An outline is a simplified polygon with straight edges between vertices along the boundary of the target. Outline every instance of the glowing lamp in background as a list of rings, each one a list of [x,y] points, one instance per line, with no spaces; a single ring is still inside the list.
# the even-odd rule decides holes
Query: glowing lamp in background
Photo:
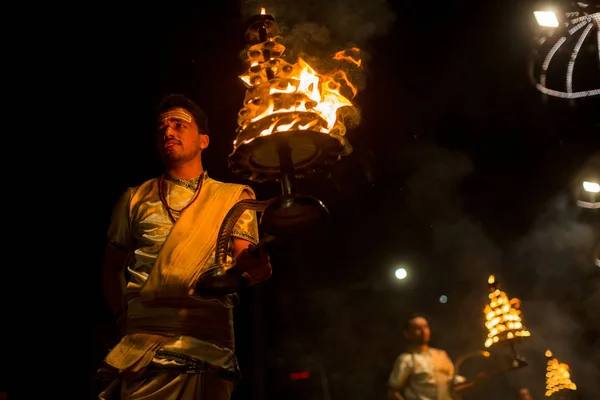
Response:
[[[244,52],[247,71],[239,77],[246,89],[242,107],[238,112],[236,136],[228,161],[229,169],[240,178],[258,183],[276,181],[281,184],[282,195],[268,200],[244,200],[235,205],[227,215],[219,231],[215,265],[201,276],[197,288],[199,294],[217,295],[236,292],[241,281],[240,274],[226,258],[229,240],[235,224],[243,212],[249,209],[261,213],[259,225],[263,238],[253,250],[277,241],[292,239],[315,231],[329,221],[329,211],[319,199],[296,192],[295,181],[311,174],[323,171],[351,152],[352,148],[346,137],[346,127],[358,125],[360,113],[351,100],[357,93],[357,89],[350,81],[347,75],[348,68],[360,68],[359,48],[339,51],[332,56],[337,69],[318,71],[301,57],[292,62],[285,59],[285,47],[274,17],[261,7],[260,13],[250,19],[245,35],[248,45]]]
[[[576,202],[579,207],[589,209],[600,209],[600,153],[593,155],[583,166],[575,178],[574,182]]]
[[[553,11],[534,11],[534,16],[538,25],[542,27],[559,27],[559,22],[555,12]]]
[[[497,280],[493,274],[488,278],[489,292],[489,303],[485,305],[484,312],[486,319],[485,325],[488,330],[488,335],[484,344],[487,349],[495,344],[504,342],[513,343],[517,340],[529,337],[530,333],[523,324],[521,314],[520,306],[521,302],[518,298],[509,299],[506,293],[500,289]]]
[[[584,190],[585,191],[591,193],[599,193],[600,191],[600,184],[595,182],[584,181],[582,185]]]
[[[546,388],[545,397],[551,397],[556,393],[563,390],[570,390],[575,391],[577,388],[576,383],[572,382],[569,370],[569,366],[565,363],[559,362],[557,358],[555,358],[550,350],[546,350],[545,355],[548,358],[546,371]]]
[[[537,90],[548,96],[570,99],[575,99],[600,95],[600,3],[596,0],[588,0],[575,2],[562,0],[552,1],[561,12],[548,10],[534,11],[533,15],[535,22],[533,27],[534,41],[533,51],[531,55],[529,72]]]
[[[591,209],[600,209],[600,184],[595,182],[587,181],[583,181],[579,193],[579,199],[577,200],[577,204],[579,207]]]
[[[505,292],[499,289],[499,283],[494,275],[490,275],[488,279],[489,296],[489,301],[486,305],[483,310],[486,320],[485,325],[488,331],[488,335],[483,345],[487,348],[496,347],[502,345],[508,345],[511,352],[509,365],[503,368],[502,371],[517,369],[527,366],[528,362],[521,356],[517,352],[515,344],[519,341],[529,338],[531,335],[523,323],[520,307],[521,301],[516,298],[510,299]]]
[[[406,278],[408,274],[406,269],[404,268],[399,268],[395,270],[395,275],[396,279],[401,280],[405,279]]]
[[[489,302],[485,306],[483,311],[486,319],[485,325],[488,331],[484,346],[490,350],[478,350],[469,352],[459,356],[456,361],[453,382],[458,377],[460,368],[465,361],[472,359],[487,360],[485,364],[481,364],[477,376],[484,379],[473,381],[473,385],[479,385],[490,377],[494,375],[522,368],[528,365],[527,361],[516,352],[515,341],[530,337],[530,333],[525,327],[521,319],[520,303],[518,299],[509,299],[506,293],[499,289],[498,282],[494,275],[490,275],[488,279],[489,295]],[[503,344],[509,344],[510,354],[502,354],[502,352],[491,352],[497,349]]]

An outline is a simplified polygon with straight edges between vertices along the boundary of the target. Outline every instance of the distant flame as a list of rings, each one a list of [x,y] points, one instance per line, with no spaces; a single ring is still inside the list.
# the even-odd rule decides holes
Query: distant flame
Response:
[[[488,336],[485,342],[485,347],[488,348],[496,343],[530,336],[530,332],[526,329],[521,320],[521,313],[520,309],[521,301],[515,298],[509,300],[506,293],[492,286],[489,296],[490,301],[484,308],[484,313],[486,317],[486,326],[488,330]],[[492,274],[487,281],[490,285],[495,283],[495,279]]]
[[[550,358],[547,363],[546,382],[546,389],[545,396],[548,397],[561,390],[576,390],[577,388],[576,384],[570,380],[569,366],[565,363],[560,363],[557,358],[552,358],[552,352],[548,349],[546,352],[546,356]]]
[[[339,126],[337,113],[340,108],[354,105],[342,92],[345,88],[350,98],[354,98],[358,90],[350,81],[346,73],[339,69],[327,74],[320,74],[300,56],[295,64],[288,63],[282,59],[273,56],[265,61],[264,44],[259,44],[250,49],[249,54],[256,54],[255,58],[249,58],[250,72],[239,77],[248,88],[245,106],[240,113],[239,124],[243,131],[247,126],[266,117],[285,113],[304,112],[315,113],[326,122],[323,126],[317,126],[320,120],[316,119],[301,125],[302,117],[286,119],[284,124],[274,118],[272,124],[261,131],[259,136],[266,136],[276,132],[311,129],[324,133],[330,133],[334,127]],[[340,51],[334,55],[333,59],[349,61],[360,67],[361,61],[357,56],[359,49],[353,48],[346,51]],[[277,53],[281,54],[285,48],[271,38],[267,44],[271,47],[269,54]],[[267,69],[273,74],[270,79],[266,74]]]
[[[261,15],[265,15],[266,13],[266,9],[264,8],[260,8],[260,13]]]

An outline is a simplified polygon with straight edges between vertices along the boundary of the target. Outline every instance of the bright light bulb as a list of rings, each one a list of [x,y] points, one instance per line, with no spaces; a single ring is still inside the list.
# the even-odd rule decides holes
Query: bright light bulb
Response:
[[[534,16],[538,24],[543,27],[558,27],[559,23],[555,13],[552,11],[534,11]]]
[[[395,277],[400,280],[405,279],[407,276],[407,271],[403,268],[397,268],[395,272]]]
[[[593,182],[584,181],[583,183],[583,187],[585,191],[592,193],[596,193],[600,192],[600,184]]]

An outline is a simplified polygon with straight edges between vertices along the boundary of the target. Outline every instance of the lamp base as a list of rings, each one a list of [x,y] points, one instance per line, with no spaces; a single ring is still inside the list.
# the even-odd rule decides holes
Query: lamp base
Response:
[[[293,131],[278,132],[265,136],[254,137],[249,134],[249,139],[244,139],[244,135],[236,140],[246,144],[236,147],[233,153],[229,156],[228,163],[230,170],[242,178],[261,183],[263,182],[279,180],[282,173],[279,152],[282,145],[291,149],[290,161],[293,166],[295,178],[302,178],[313,173],[322,171],[337,161],[347,151],[341,141],[342,139],[331,135],[309,130]]]
[[[314,197],[306,195],[293,193],[279,196],[265,209],[262,215],[260,223],[261,228],[266,234],[280,238],[288,238],[312,233],[327,224],[330,220],[330,215],[328,210],[324,204],[318,199]]]

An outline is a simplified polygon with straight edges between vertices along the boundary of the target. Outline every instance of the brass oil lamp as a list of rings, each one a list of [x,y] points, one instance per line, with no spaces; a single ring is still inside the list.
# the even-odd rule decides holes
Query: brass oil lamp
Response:
[[[281,185],[281,195],[268,200],[243,200],[233,206],[223,222],[218,236],[215,265],[202,275],[197,286],[198,293],[212,295],[236,292],[242,283],[241,275],[232,262],[227,262],[227,246],[235,223],[245,210],[251,210],[262,213],[259,223],[263,238],[253,250],[273,242],[292,239],[309,233],[326,224],[330,216],[326,207],[318,198],[297,192],[296,180],[324,170],[342,157],[351,153],[352,148],[346,138],[346,121],[357,122],[358,111],[350,100],[357,92],[344,71],[338,70],[325,74],[319,74],[301,57],[293,64],[284,59],[285,46],[281,42],[275,18],[262,10],[250,19],[245,35],[248,71],[239,77],[246,87],[243,105],[238,114],[238,126],[232,152],[227,159],[230,170],[243,179],[258,183],[278,181]],[[360,61],[354,58],[359,49],[337,52],[333,58],[341,61],[346,60],[360,67]]]

